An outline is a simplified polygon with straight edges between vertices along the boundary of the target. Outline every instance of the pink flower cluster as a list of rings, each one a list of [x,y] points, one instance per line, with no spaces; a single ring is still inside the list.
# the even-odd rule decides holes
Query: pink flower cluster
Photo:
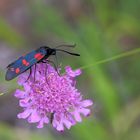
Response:
[[[28,81],[26,82],[28,75],[27,73],[22,74],[19,78],[18,80],[18,84],[23,87],[24,90],[17,89],[15,93],[15,96],[20,99],[19,102],[20,106],[23,107],[23,112],[18,114],[18,118],[27,119],[29,123],[38,123],[37,128],[42,128],[45,124],[52,123],[53,127],[57,129],[59,131],[64,131],[64,126],[69,129],[71,129],[69,128],[77,123],[75,122],[80,122],[82,121],[81,114],[86,117],[90,114],[90,109],[87,108],[93,104],[94,103],[90,100],[83,100],[81,95],[80,93],[75,87],[76,84],[75,77],[80,75],[82,70],[78,70],[80,69],[73,71],[68,65],[65,69],[66,73],[60,76],[56,70],[49,64],[45,64],[41,63],[43,64],[38,64],[37,66],[36,73],[33,67],[32,72],[32,73]],[[35,73],[35,80],[34,77],[34,71]]]

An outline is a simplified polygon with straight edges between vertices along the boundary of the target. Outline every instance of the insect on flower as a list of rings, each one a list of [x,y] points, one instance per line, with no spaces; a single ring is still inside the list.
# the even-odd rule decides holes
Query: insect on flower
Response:
[[[30,70],[29,78],[31,74],[31,69],[34,64],[36,67],[36,64],[41,62],[44,63],[49,62],[48,58],[52,55],[56,55],[56,52],[60,51],[63,52],[67,53],[71,55],[77,56],[81,56],[78,54],[69,52],[65,50],[59,49],[57,49],[59,47],[65,46],[68,47],[73,47],[76,45],[59,45],[61,46],[56,46],[58,47],[56,48],[51,48],[47,46],[43,46],[35,50],[34,50],[23,56],[22,56],[15,61],[8,65],[7,68],[8,69],[5,76],[5,79],[8,81],[13,79],[24,72],[28,70]]]
[[[49,64],[47,64],[47,69],[46,68],[46,64],[39,63],[36,70],[36,81],[32,80],[34,76],[32,72],[31,76],[27,82],[24,82],[28,75],[29,74],[24,73],[18,77],[18,84],[23,87],[21,91],[21,89],[17,89],[15,93],[15,97],[19,99],[19,105],[23,108],[22,112],[18,114],[18,118],[21,119],[25,119],[30,123],[37,123],[37,128],[43,128],[43,126],[50,123],[57,131],[63,132],[65,128],[70,129],[72,125],[73,126],[77,124],[78,122],[82,122],[82,118],[85,117],[89,116],[91,113],[90,105],[91,107],[93,103],[93,101],[89,99],[83,99],[83,97],[80,92],[76,87],[76,77],[80,75],[83,72],[79,69],[73,70],[70,66],[66,66],[65,68],[65,72],[64,74],[60,76],[54,68]],[[47,80],[49,84],[46,84],[45,70],[46,71],[47,71]],[[34,73],[35,67],[32,68],[32,69]],[[62,69],[58,69],[59,72]]]

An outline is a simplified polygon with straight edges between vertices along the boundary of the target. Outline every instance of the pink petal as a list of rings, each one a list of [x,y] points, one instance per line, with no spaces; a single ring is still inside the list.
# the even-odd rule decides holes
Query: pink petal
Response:
[[[31,92],[31,88],[29,84],[25,83],[23,84],[25,85],[23,85],[26,92],[28,95],[28,91],[30,93]]]
[[[24,73],[18,77],[18,83],[19,85],[23,85],[27,79],[28,75],[27,77],[27,73]]]
[[[59,131],[63,132],[64,131],[64,127],[62,123],[61,123],[57,124],[56,130],[57,129]]]
[[[69,121],[70,121],[73,126],[74,124],[75,126],[76,122],[72,115],[70,114],[67,116],[68,120]]]
[[[20,98],[24,98],[26,94],[27,93],[21,90],[17,89],[14,94],[15,97]]]
[[[90,113],[90,109],[83,108],[78,111],[83,114],[85,116],[89,116]]]
[[[30,104],[28,102],[30,98],[26,98],[24,99],[23,99],[19,101],[19,105],[22,107],[28,107]]]
[[[39,114],[35,111],[33,111],[28,119],[28,122],[32,123],[39,122],[41,118],[40,118]]]
[[[40,119],[42,120],[40,120],[38,125],[37,128],[43,128],[44,127],[44,123],[48,124],[49,123],[49,119],[46,117],[42,118]]]
[[[44,122],[42,121],[40,121],[37,127],[38,128],[43,128],[44,126]]]
[[[19,113],[17,117],[19,118],[23,118],[24,119],[28,117],[31,113],[31,109],[26,109],[24,112],[20,113]]]
[[[75,111],[74,114],[75,120],[78,122],[82,122],[82,119],[79,113],[80,112]]]
[[[64,120],[63,121],[63,122],[68,129],[70,129],[73,124],[69,121],[66,119]]]
[[[56,118],[59,116],[55,115],[54,114],[54,118],[52,123],[54,128],[55,128],[59,131],[64,131],[64,127],[62,121],[61,122],[60,118]],[[61,117],[62,117],[62,116],[61,115]],[[62,118],[62,120],[63,120],[63,119]]]
[[[67,74],[71,77],[75,77],[81,74],[81,70],[79,69],[78,69],[74,71],[72,70],[70,66],[66,66],[65,69]]]
[[[83,101],[82,102],[82,106],[85,107],[91,106],[93,103],[91,100],[85,100]]]
[[[48,124],[49,123],[49,119],[46,117],[45,116],[43,120],[44,122],[44,123]]]
[[[52,122],[53,127],[56,128],[58,123],[58,120],[56,115],[55,114]]]

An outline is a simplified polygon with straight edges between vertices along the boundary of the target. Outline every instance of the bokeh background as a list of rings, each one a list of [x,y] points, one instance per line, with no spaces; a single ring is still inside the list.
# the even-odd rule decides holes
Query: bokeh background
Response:
[[[118,54],[122,54],[140,47],[140,0],[28,0],[0,0],[0,94],[5,93],[0,98],[0,140],[72,140],[140,140],[140,84],[140,54],[137,54],[108,62],[88,67],[86,65],[94,64],[99,61],[114,57]],[[92,110],[91,116],[83,119],[83,122],[62,133],[57,132],[51,125],[46,126],[42,129],[36,129],[35,125],[28,124],[25,120],[18,120],[16,116],[22,109],[18,106],[18,100],[12,95],[18,86],[15,80],[8,82],[5,81],[4,76],[7,65],[24,53],[43,45],[54,47],[61,44],[74,44],[75,42],[78,46],[70,51],[81,53],[81,57],[72,57],[68,55],[60,53],[58,55],[58,61],[63,67],[70,64],[74,69],[82,67],[83,73],[78,79],[77,86],[83,95],[84,98],[91,98],[94,102],[94,106],[91,108]]]

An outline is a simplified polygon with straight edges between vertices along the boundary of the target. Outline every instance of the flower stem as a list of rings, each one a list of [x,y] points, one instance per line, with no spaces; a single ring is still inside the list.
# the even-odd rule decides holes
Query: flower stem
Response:
[[[115,60],[120,59],[124,57],[130,56],[136,54],[136,53],[140,53],[140,48],[138,48],[136,49],[122,53],[114,56],[113,57],[101,60],[98,61],[93,64],[86,65],[79,68],[80,69],[84,69],[94,66],[105,63]]]

